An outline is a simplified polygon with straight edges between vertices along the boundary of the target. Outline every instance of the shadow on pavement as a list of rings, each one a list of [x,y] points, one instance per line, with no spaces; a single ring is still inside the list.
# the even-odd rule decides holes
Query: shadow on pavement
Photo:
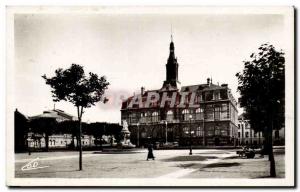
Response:
[[[162,160],[164,161],[204,161],[208,159],[215,159],[218,157],[214,156],[179,156],[171,158],[167,159]]]
[[[238,166],[241,164],[239,163],[234,162],[232,163],[215,163],[209,164],[203,167],[204,168],[212,168],[223,167],[227,167]]]

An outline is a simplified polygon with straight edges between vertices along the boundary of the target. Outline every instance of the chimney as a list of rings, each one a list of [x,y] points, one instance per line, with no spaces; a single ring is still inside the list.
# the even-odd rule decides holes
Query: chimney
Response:
[[[207,78],[207,85],[210,85],[210,78]]]
[[[141,87],[141,95],[145,94],[144,93],[145,88],[143,87]]]
[[[228,85],[229,84],[221,84],[221,87],[226,87],[227,89]]]

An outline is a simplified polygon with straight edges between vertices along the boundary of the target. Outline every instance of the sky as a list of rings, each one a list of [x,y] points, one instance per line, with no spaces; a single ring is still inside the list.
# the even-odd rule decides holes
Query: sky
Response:
[[[227,83],[236,99],[238,98],[237,87],[238,83],[235,74],[243,69],[243,61],[248,60],[251,53],[256,51],[261,44],[269,42],[279,49],[287,48],[284,16],[276,14],[196,14],[192,13],[183,15],[169,14],[43,14],[21,14],[15,15],[14,26],[15,65],[14,70],[10,75],[14,75],[14,107],[27,116],[39,115],[45,110],[50,110],[54,108],[50,88],[41,77],[44,73],[50,77],[54,75],[55,69],[60,68],[66,69],[73,63],[83,65],[86,72],[93,72],[105,77],[111,83],[105,95],[111,99],[107,104],[98,104],[86,110],[83,116],[84,121],[93,122],[97,121],[120,122],[121,95],[129,96],[139,92],[142,86],[148,90],[161,88],[165,77],[165,66],[169,53],[169,46],[172,27],[175,50],[179,65],[179,80],[182,86],[205,83],[210,76],[215,84]],[[54,107],[76,116],[76,109],[72,104],[65,102],[57,102]]]

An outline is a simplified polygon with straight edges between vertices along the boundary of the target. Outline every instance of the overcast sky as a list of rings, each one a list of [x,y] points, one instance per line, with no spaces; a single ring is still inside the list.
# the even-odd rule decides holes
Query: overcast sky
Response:
[[[100,75],[105,75],[111,84],[106,95],[114,95],[106,106],[102,104],[88,109],[83,117],[85,121],[99,121],[120,122],[120,101],[117,97],[118,93],[129,94],[140,91],[142,85],[147,89],[160,89],[165,78],[165,65],[168,59],[171,28],[172,23],[175,48],[175,54],[178,58],[179,68],[179,80],[182,86],[205,83],[207,77],[212,77],[214,83],[228,83],[236,99],[238,95],[236,91],[237,81],[235,74],[243,69],[243,60],[249,59],[250,54],[255,51],[263,43],[268,42],[283,50],[288,46],[284,40],[286,36],[284,18],[280,15],[243,15],[239,14],[225,15],[164,15],[160,14],[130,15],[114,14],[110,15],[90,14],[81,15],[77,14],[68,15],[48,14],[23,14],[15,16],[15,69],[14,73],[15,87],[15,108],[29,116],[40,114],[45,110],[53,109],[53,105],[50,88],[41,77],[42,75],[53,76],[55,69],[60,68],[68,68],[73,63],[83,65],[86,72],[91,71]],[[76,116],[76,108],[67,102],[58,102],[56,107]]]

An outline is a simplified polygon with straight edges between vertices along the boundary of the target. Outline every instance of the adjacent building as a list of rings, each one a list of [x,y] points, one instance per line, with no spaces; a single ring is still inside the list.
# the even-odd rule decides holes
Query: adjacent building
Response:
[[[227,84],[214,84],[211,78],[207,78],[205,83],[184,86],[180,87],[180,83],[178,79],[178,69],[179,65],[175,56],[175,47],[173,41],[170,42],[170,52],[166,66],[166,78],[161,88],[154,90],[146,90],[143,86],[140,92],[130,97],[123,101],[121,111],[121,121],[127,121],[131,135],[131,140],[138,146],[142,145],[149,142],[157,142],[161,143],[176,142],[183,146],[191,144],[196,145],[222,146],[229,145],[233,146],[237,144],[237,130],[238,118],[237,103],[232,94],[230,89]]]
[[[76,136],[75,136],[71,134],[61,133],[57,133],[49,135],[48,142],[49,148],[68,148],[72,143],[76,148],[77,144]],[[58,109],[54,109],[52,110],[48,110],[43,112],[42,114],[30,117],[29,116],[29,121],[31,121],[35,119],[53,119],[57,122],[70,121],[77,121],[78,118],[69,114],[62,110]],[[44,148],[46,147],[45,134],[34,133],[30,131],[30,128],[29,128],[27,145],[32,148],[41,149],[39,148]],[[91,135],[83,135],[81,140],[83,148],[84,147],[90,147],[95,146],[95,138]]]
[[[247,145],[260,145],[264,144],[264,137],[262,132],[255,132],[251,127],[249,120],[245,119],[243,114],[240,114],[238,118],[238,143],[240,146]],[[275,145],[284,145],[285,143],[285,128],[283,128],[279,130],[273,130],[272,138],[274,146]]]

